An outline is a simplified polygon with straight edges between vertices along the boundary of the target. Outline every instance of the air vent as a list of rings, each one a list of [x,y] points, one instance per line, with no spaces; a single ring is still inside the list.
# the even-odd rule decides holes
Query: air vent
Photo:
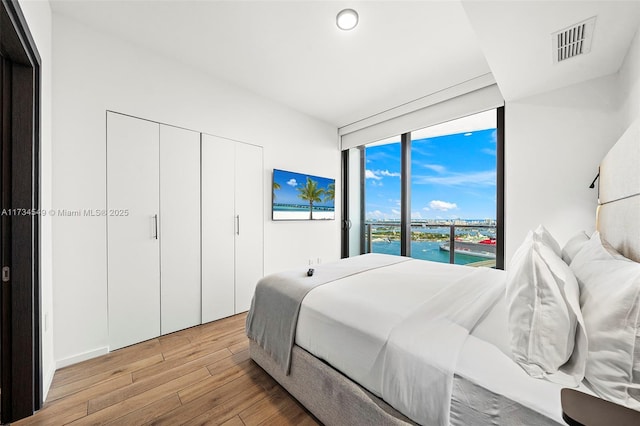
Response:
[[[558,63],[573,57],[586,54],[590,52],[593,32],[595,26],[596,16],[552,34],[554,63]]]

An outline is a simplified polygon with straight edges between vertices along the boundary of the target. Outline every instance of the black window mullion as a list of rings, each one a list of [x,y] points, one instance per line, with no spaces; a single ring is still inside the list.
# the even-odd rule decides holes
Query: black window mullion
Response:
[[[349,236],[349,227],[350,229],[349,220],[349,186],[348,182],[349,178],[349,150],[343,150],[341,158],[342,163],[341,172],[341,178],[342,186],[341,190],[342,194],[341,223],[342,221],[341,254],[341,258],[349,257],[349,243],[350,245]]]
[[[359,161],[361,173],[360,174],[360,206],[361,206],[359,214],[360,224],[361,229],[360,236],[360,253],[363,254],[367,253],[366,246],[365,236],[366,228],[365,200],[366,194],[365,195],[366,165],[366,152],[364,146],[358,147],[359,153]]]
[[[411,133],[404,133],[401,137],[401,254],[403,256],[411,256]]]
[[[504,201],[505,149],[505,111],[503,106],[496,109],[497,117],[497,135],[496,166],[497,170],[496,185],[496,201],[497,199],[496,211],[496,269],[505,269],[504,261],[505,243],[504,226],[505,218]]]

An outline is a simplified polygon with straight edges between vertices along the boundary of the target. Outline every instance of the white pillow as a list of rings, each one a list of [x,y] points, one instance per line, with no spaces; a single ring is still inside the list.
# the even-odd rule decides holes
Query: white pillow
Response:
[[[579,291],[577,281],[566,263],[549,247],[541,242],[535,232],[529,232],[523,243],[515,253],[507,273],[506,284],[506,296],[508,308],[508,322],[512,354],[515,361],[532,377],[543,378],[565,385],[576,386],[582,381],[584,372],[587,344],[579,306]]]
[[[590,238],[584,231],[580,231],[580,232],[569,239],[565,245],[562,250],[562,259],[569,265],[575,256],[589,239]]]
[[[601,240],[600,234],[596,232],[575,257],[570,265],[580,285],[582,311],[588,338],[588,355],[585,376],[595,392],[605,399],[639,410],[640,404],[640,264],[627,260]]]
[[[542,243],[553,250],[553,251],[557,256],[561,256],[561,250],[560,246],[556,240],[546,228],[541,224],[533,232],[534,240]]]

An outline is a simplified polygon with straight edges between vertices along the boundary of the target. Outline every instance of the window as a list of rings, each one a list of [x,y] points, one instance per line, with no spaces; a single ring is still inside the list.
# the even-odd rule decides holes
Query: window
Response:
[[[368,145],[365,149],[364,175],[365,179],[365,220],[367,235],[364,241],[370,241],[367,252],[371,252],[400,255],[401,251],[401,165],[401,138],[398,136]]]
[[[499,108],[415,131],[363,146],[364,157],[359,174],[364,177],[360,195],[362,211],[365,221],[360,230],[364,235],[364,247],[359,247],[362,253],[371,252],[406,255],[425,260],[502,267],[502,172],[503,168],[501,126],[504,109]],[[349,211],[354,211],[352,199]],[[403,154],[407,163],[402,166]]]

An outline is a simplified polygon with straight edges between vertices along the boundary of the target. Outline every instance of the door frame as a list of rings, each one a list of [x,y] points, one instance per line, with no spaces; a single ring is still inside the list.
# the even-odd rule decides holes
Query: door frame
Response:
[[[2,143],[0,152],[2,168],[1,179],[2,193],[1,220],[2,244],[0,250],[2,271],[0,283],[2,294],[0,307],[1,323],[0,375],[1,397],[0,421],[5,424],[31,415],[42,406],[42,373],[40,319],[40,265],[39,252],[40,222],[40,172],[40,57],[17,0],[0,0],[0,51],[2,66],[2,100],[0,108]]]

